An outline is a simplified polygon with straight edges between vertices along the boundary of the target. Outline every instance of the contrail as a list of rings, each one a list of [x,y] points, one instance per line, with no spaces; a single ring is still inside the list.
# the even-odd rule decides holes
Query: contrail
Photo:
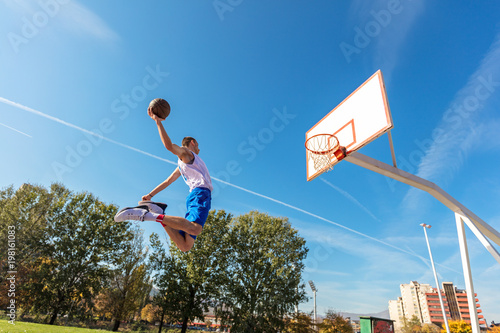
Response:
[[[324,179],[325,178],[320,177],[321,180],[328,185],[337,191],[342,195],[355,204],[363,210],[374,219],[379,222],[381,222],[381,220],[379,219],[365,207],[356,199],[351,195],[350,194],[331,183]]]
[[[134,151],[156,159],[175,165],[178,164],[174,162],[157,156],[141,150],[105,137],[100,134],[87,130],[76,125],[72,124],[60,119],[46,114],[15,102],[13,102],[2,97],[0,97],[0,102],[4,103],[29,112],[40,116],[56,122],[66,126],[96,137],[114,144]]]
[[[1,125],[16,132],[17,132],[30,138],[32,138],[32,136],[25,133],[9,126],[2,123],[0,123],[0,125]]]
[[[297,211],[323,221],[368,239],[409,255],[419,258],[422,257],[413,253],[393,245],[360,232],[335,222],[310,212],[265,195],[253,191],[217,178],[212,177],[212,179],[226,185],[265,199]],[[0,102],[4,103],[29,112],[48,119],[90,135],[94,136],[111,143],[122,147],[145,155],[177,166],[177,163],[173,161],[159,157],[155,155],[116,141],[105,137],[100,134],[90,131],[55,117],[46,114],[18,103],[13,102],[2,97],[0,97]]]
[[[422,256],[417,255],[413,252],[408,251],[398,247],[355,230],[330,220],[305,210],[270,197],[250,190],[228,182],[212,177],[212,179],[216,180],[224,184],[254,195],[268,200],[279,204],[289,208],[300,212],[315,218],[336,226],[358,235],[362,237],[367,238],[373,241],[384,245],[409,255],[422,259]],[[455,272],[457,272],[451,268],[438,264],[440,266]]]

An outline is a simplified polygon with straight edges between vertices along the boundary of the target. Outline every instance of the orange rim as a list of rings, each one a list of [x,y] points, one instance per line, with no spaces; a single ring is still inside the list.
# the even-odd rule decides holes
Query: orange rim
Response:
[[[325,155],[330,153],[335,150],[336,150],[340,147],[338,139],[332,134],[317,134],[306,140],[305,144],[305,148],[313,154],[320,155]],[[331,142],[332,137],[335,141],[335,143],[332,147]]]

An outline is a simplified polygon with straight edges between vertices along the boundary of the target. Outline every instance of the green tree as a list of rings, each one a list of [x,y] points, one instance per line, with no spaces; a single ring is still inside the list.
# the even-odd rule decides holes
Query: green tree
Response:
[[[155,285],[159,290],[159,294],[155,296],[154,303],[163,309],[163,315],[178,321],[182,322],[182,333],[186,332],[188,322],[197,319],[203,320],[203,312],[208,310],[209,301],[221,297],[223,286],[227,278],[225,269],[230,248],[227,244],[229,226],[232,216],[222,211],[217,212],[211,211],[206,222],[202,233],[198,236],[194,247],[187,253],[180,252],[174,244],[169,247],[169,255],[167,255],[164,246],[155,233],[150,239],[153,252],[150,258],[150,263],[155,271],[154,280]],[[162,323],[158,331],[161,332]]]
[[[429,324],[427,323],[423,325],[422,326],[422,332],[425,333],[440,333],[441,329],[438,325],[433,324]]]
[[[157,321],[161,321],[161,314],[162,310],[159,306],[148,303],[141,310],[141,319],[153,324]]]
[[[25,261],[37,256],[38,247],[39,243],[37,241],[45,231],[46,225],[46,217],[55,193],[50,193],[44,187],[28,184],[24,184],[16,191],[12,186],[0,191],[0,239],[3,244],[7,244],[8,240],[9,230],[15,230],[16,251],[16,263],[21,264]],[[0,260],[5,261],[7,254],[5,251],[0,252]]]
[[[153,304],[157,305],[162,309],[159,331],[161,331],[164,321],[178,322],[183,321],[186,317],[190,320],[194,320],[197,316],[203,316],[202,309],[195,307],[200,305],[190,300],[191,294],[193,287],[188,279],[186,265],[171,256],[166,256],[161,264],[161,271],[155,275],[154,282],[159,291],[154,297]]]
[[[451,333],[470,333],[472,332],[472,328],[470,324],[462,320],[451,320],[449,321],[448,321],[450,332]],[[444,328],[440,331],[446,333],[446,328]]]
[[[347,319],[342,316],[342,315],[331,310],[326,312],[326,316],[320,324],[318,325],[321,333],[353,333],[353,329],[352,326]]]
[[[26,254],[20,255],[19,265],[29,272],[29,278],[20,285],[21,301],[25,307],[30,307],[32,311],[50,314],[49,324],[53,324],[59,314],[67,314],[74,304],[78,304],[84,299],[91,299],[100,291],[103,281],[109,272],[106,262],[122,250],[122,241],[130,237],[127,223],[114,223],[113,217],[118,209],[114,206],[105,204],[89,193],[73,193],[60,184],[52,184],[49,190],[24,184],[13,196],[12,190],[6,192],[2,197],[10,207],[14,204],[21,206],[17,209],[13,208],[2,209],[2,219],[7,219],[7,224],[11,223],[11,219],[17,220],[18,249],[27,249]],[[34,232],[28,229],[33,228]]]
[[[114,320],[113,331],[117,331],[122,320],[129,318],[140,309],[150,292],[152,287],[149,281],[149,275],[148,268],[145,263],[147,252],[144,247],[142,231],[137,227],[132,230],[133,234],[133,238],[129,241],[125,243],[125,248],[119,257],[115,257],[111,262],[113,268],[108,282],[108,286],[102,291],[102,296],[100,306],[102,310],[104,307]]]
[[[308,251],[305,245],[305,241],[291,225],[286,218],[273,217],[263,213],[253,211],[234,219],[229,234],[230,251],[225,272],[227,279],[225,285],[226,291],[222,302],[227,306],[226,316],[231,320],[233,330],[239,332],[276,332],[284,328],[284,319],[285,315],[292,312],[295,304],[305,300],[305,292],[304,285],[300,283],[302,271],[304,267],[303,260],[306,256]]]
[[[285,325],[284,332],[291,333],[315,333],[316,331],[314,327],[314,323],[312,318],[310,314],[308,314],[301,312],[293,313],[291,317],[285,320]]]
[[[405,316],[403,319],[403,325],[401,329],[401,333],[406,333],[421,332],[422,330],[422,325],[419,319],[416,315],[414,315],[408,320]]]
[[[8,285],[5,281],[8,271],[16,271],[16,286],[23,286],[30,279],[33,264],[40,256],[40,248],[44,244],[40,241],[46,238],[46,218],[53,196],[44,187],[25,184],[16,190],[11,186],[0,191],[0,242],[11,250],[0,251],[0,307],[5,308],[8,302],[7,291]],[[28,299],[24,290],[18,289],[16,293],[16,299],[22,303],[16,306],[28,308],[30,303],[23,301]]]
[[[224,286],[227,284],[228,278],[226,267],[230,264],[228,262],[231,251],[231,247],[229,243],[229,230],[232,219],[232,215],[220,210],[219,212],[211,211],[207,219],[203,232],[198,236],[194,247],[189,252],[183,253],[179,251],[176,247],[171,246],[171,253],[178,263],[182,263],[186,265],[186,273],[185,277],[188,288],[188,299],[182,320],[182,333],[187,329],[187,323],[197,318],[204,320],[202,312],[207,311],[211,301],[220,301],[224,292]],[[194,309],[198,310],[196,313]]]
[[[157,233],[152,233],[150,236],[151,253],[149,259],[150,266],[153,271],[153,282],[158,291],[157,295],[154,295],[152,305],[160,308],[160,323],[158,332],[161,333],[165,320],[179,318],[180,316],[175,297],[180,294],[179,298],[182,298],[181,290],[177,288],[180,279],[181,279],[177,272],[182,272],[179,268],[175,266],[175,263],[169,255],[168,256],[164,246]]]

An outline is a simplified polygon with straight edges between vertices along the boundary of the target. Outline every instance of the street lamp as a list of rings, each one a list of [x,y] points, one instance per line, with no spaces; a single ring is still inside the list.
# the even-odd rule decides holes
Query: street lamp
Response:
[[[316,324],[317,319],[316,308],[316,294],[317,290],[315,286],[313,281],[311,280],[309,280],[309,283],[311,288],[313,292],[314,298],[314,323]]]
[[[431,228],[431,226],[423,223],[419,225],[423,227],[423,228],[426,240],[430,258],[433,271],[438,292],[438,295],[440,303],[442,309],[443,317],[447,333],[450,333],[450,331],[448,323],[445,309],[442,297],[438,279],[436,271],[429,242],[427,234],[426,228]]]
[[[295,304],[295,313],[297,316],[299,311],[298,304],[298,298]],[[298,291],[299,287],[299,284],[297,284],[296,289],[296,296],[298,296],[299,290]],[[292,264],[292,268],[294,272],[296,268],[296,265],[293,263]],[[298,283],[300,283],[299,281]]]

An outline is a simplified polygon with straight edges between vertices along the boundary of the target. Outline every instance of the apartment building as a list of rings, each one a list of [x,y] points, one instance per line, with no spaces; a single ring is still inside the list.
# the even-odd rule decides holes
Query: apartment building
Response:
[[[442,311],[439,299],[438,290],[427,284],[420,284],[416,281],[412,281],[408,284],[400,284],[401,295],[398,299],[389,301],[389,308],[390,318],[395,321],[395,329],[401,328],[404,324],[404,318],[410,319],[414,315],[418,317],[421,323],[431,323],[443,326],[444,322]],[[463,320],[470,323],[470,315],[469,311],[466,291],[458,289],[450,282],[444,282],[440,291],[441,293],[448,320]],[[481,314],[482,310],[478,308],[480,307],[477,297],[476,299],[479,321],[480,326],[486,327],[486,321]]]
[[[405,315],[404,316],[404,311],[402,297],[399,297],[395,300],[390,300],[389,303],[389,309],[390,319],[394,320],[394,327],[396,331],[400,331],[399,330],[403,324]]]

